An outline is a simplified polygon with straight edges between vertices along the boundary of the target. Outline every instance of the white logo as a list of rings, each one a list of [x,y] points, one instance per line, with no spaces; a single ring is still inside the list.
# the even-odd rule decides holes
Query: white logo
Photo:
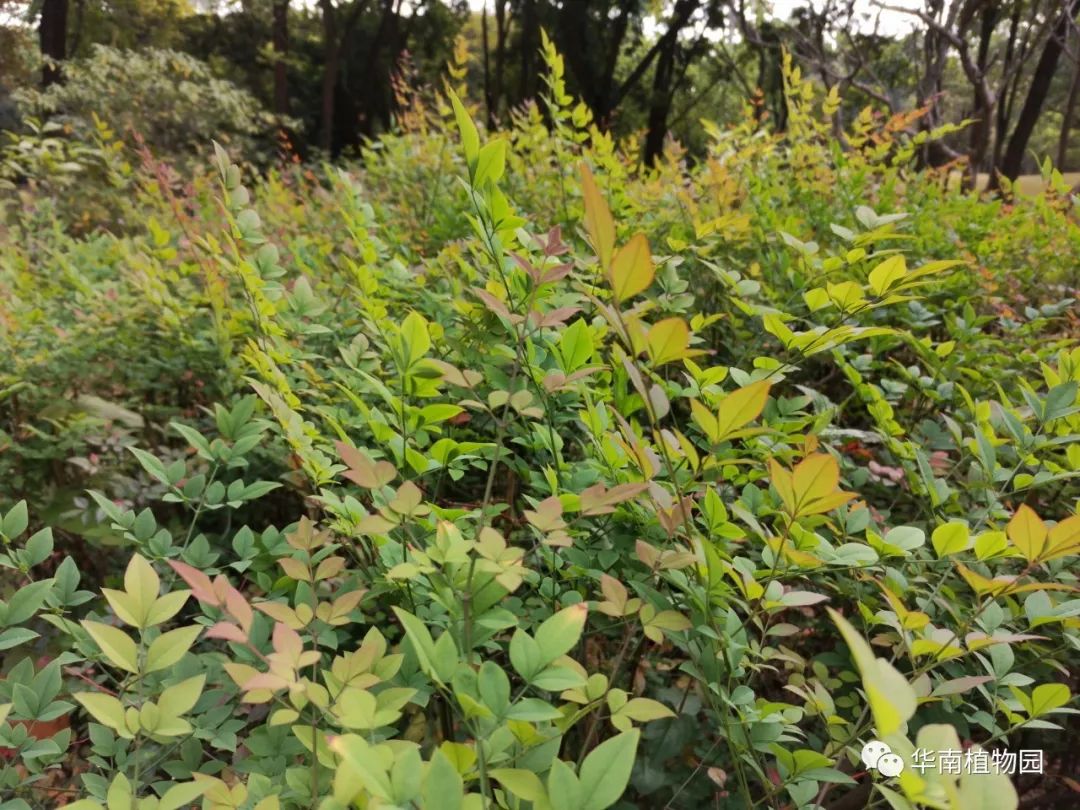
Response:
[[[890,746],[881,741],[871,740],[864,745],[861,752],[861,758],[863,763],[868,770],[876,770],[883,776],[887,778],[897,777],[904,769],[905,764],[902,758],[892,752]]]

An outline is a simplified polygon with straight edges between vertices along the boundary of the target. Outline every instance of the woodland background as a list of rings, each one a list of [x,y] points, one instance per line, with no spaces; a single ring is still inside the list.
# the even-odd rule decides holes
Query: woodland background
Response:
[[[837,87],[845,104],[836,112],[837,130],[868,102],[891,113],[926,107],[931,111],[914,125],[926,129],[970,119],[978,123],[926,149],[925,160],[934,166],[963,158],[972,171],[1013,177],[1035,171],[1036,158],[1052,157],[1060,170],[1072,170],[1080,164],[1080,143],[1073,137],[1080,94],[1080,41],[1077,0],[822,0],[776,3],[755,0],[484,0],[446,2],[439,0],[245,0],[236,3],[213,0],[36,0],[30,3],[2,0],[0,10],[0,124],[14,125],[12,92],[59,81],[65,61],[90,59],[100,45],[118,49],[173,49],[207,63],[214,75],[249,93],[277,122],[287,122],[290,144],[299,154],[347,152],[394,126],[397,84],[436,83],[458,35],[464,35],[479,63],[469,77],[489,124],[507,121],[512,111],[541,89],[540,32],[545,29],[566,59],[568,90],[583,99],[597,120],[617,133],[643,132],[643,159],[654,161],[668,132],[699,154],[704,146],[700,117],[723,124],[738,120],[744,100],[753,97],[758,115],[782,131],[787,117],[781,78],[782,51],[788,49],[804,69],[827,88]],[[122,95],[127,76],[98,91],[119,94],[118,104],[136,103]],[[62,107],[88,100],[45,95],[44,104]]]

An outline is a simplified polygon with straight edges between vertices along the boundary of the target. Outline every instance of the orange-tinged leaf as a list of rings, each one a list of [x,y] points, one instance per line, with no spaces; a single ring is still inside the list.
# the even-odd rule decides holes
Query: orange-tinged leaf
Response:
[[[366,489],[376,489],[393,480],[397,472],[393,465],[386,461],[373,461],[364,451],[336,440],[335,445],[340,457],[349,468],[343,475]]]
[[[826,453],[818,453],[805,457],[793,470],[794,485],[799,497],[799,506],[803,505],[832,493],[837,487],[839,483],[839,466],[834,458]]]
[[[689,344],[690,333],[687,324],[682,318],[674,317],[660,321],[648,330],[647,342],[649,354],[655,364],[660,365],[682,358],[685,354]]]
[[[598,188],[588,165],[582,164],[580,170],[582,181],[585,211],[585,226],[602,267],[607,270],[611,262],[615,241],[615,225],[609,208]]]
[[[1046,526],[1036,513],[1026,504],[1022,504],[1007,525],[1007,535],[1017,548],[1029,562],[1038,559],[1044,547],[1048,533]]]
[[[988,593],[993,595],[997,595],[1009,589],[1012,584],[1010,580],[994,579],[990,579],[970,569],[966,566],[958,563],[957,568],[963,577],[967,582],[980,596]]]
[[[769,459],[771,482],[776,490],[789,514],[794,514],[797,506],[796,495],[793,483],[792,473],[781,465],[774,459]]]
[[[718,431],[717,442],[757,418],[763,410],[767,401],[771,384],[763,380],[740,388],[727,395],[720,401],[717,419]]]
[[[655,273],[650,247],[644,234],[638,232],[626,244],[615,253],[611,266],[610,279],[615,296],[618,301],[625,301],[648,288],[652,283]]]
[[[1058,523],[1049,530],[1043,560],[1053,560],[1062,557],[1080,553],[1080,515],[1074,515]]]
[[[780,495],[786,509],[793,518],[826,513],[841,506],[855,497],[855,493],[838,490],[839,478],[839,466],[834,458],[826,453],[818,453],[806,457],[790,473],[772,459],[770,465],[773,485]]]
[[[825,452],[808,456],[793,469],[793,485],[795,489],[797,506],[796,515],[822,514],[837,508],[855,497],[855,493],[836,490],[839,483],[839,465],[833,457]]]

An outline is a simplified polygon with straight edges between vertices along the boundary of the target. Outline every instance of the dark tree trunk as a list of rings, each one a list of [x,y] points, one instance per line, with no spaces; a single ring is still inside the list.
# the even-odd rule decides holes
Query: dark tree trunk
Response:
[[[676,4],[669,29],[661,40],[657,55],[648,118],[647,130],[644,148],[644,160],[647,165],[654,165],[662,153],[667,131],[667,123],[670,112],[674,86],[676,59],[679,47],[678,32],[685,26],[697,5],[697,0],[679,0]]]
[[[663,47],[659,54],[653,81],[644,151],[645,164],[653,166],[662,153],[667,131],[667,121],[671,105],[671,89],[674,73],[676,41],[672,40]]]
[[[521,15],[521,33],[520,50],[521,58],[518,94],[519,100],[523,101],[534,96],[536,87],[536,74],[535,69],[537,48],[539,47],[539,29],[536,8],[536,0],[523,0]]]
[[[47,87],[61,80],[61,68],[59,64],[67,58],[67,34],[68,0],[43,0],[40,17],[39,30],[39,42],[41,53],[45,60],[42,75],[42,86]]]
[[[368,45],[362,76],[369,77],[362,85],[358,94],[361,106],[361,117],[362,131],[368,135],[376,134],[378,124],[388,122],[392,114],[380,95],[388,79],[376,80],[380,58],[388,50],[396,57],[399,51],[398,45],[399,41],[402,0],[383,0],[380,20],[373,39]],[[393,61],[391,61],[390,74],[394,71]]]
[[[321,94],[321,120],[319,146],[327,152],[332,151],[334,126],[335,98],[337,77],[340,66],[340,44],[335,22],[336,15],[331,0],[320,0],[319,4],[322,12],[324,47],[324,58]]]
[[[1045,44],[1035,69],[1025,101],[999,167],[999,172],[1011,181],[1020,174],[1022,163],[1030,137],[1034,129],[1053,80],[1055,72],[1071,22],[1080,9],[1080,0],[1072,0],[1061,14]]]
[[[1020,71],[1015,69],[1012,84],[1008,80],[1009,71],[1013,69],[1015,50],[1020,18],[1020,8],[1018,3],[1011,16],[1002,72],[1005,76],[998,93],[999,97],[992,159],[994,167],[999,164],[1004,147],[1016,84]],[[992,185],[995,179],[991,177]]]
[[[482,7],[481,22],[482,50],[483,51],[482,66],[483,89],[487,124],[489,129],[493,129],[495,124],[494,101],[493,97],[490,72],[489,39],[487,5],[486,1]]]
[[[289,51],[288,20],[289,0],[275,0],[273,7],[272,34],[272,42],[275,55],[274,71],[273,101],[275,114],[282,117],[288,117],[290,110],[286,59]]]
[[[976,64],[978,79],[973,91],[973,115],[976,121],[971,129],[969,145],[969,171],[971,186],[975,185],[978,173],[983,169],[985,160],[990,144],[994,114],[995,99],[990,91],[986,79],[989,63],[989,50],[993,34],[999,19],[999,10],[993,5],[987,5],[982,12],[980,20],[980,28]]]
[[[498,118],[499,105],[504,102],[505,84],[504,85],[505,71],[506,43],[508,31],[508,21],[506,13],[506,0],[495,0],[494,8],[496,24],[496,38],[494,72],[492,79],[492,93],[494,101],[495,118]]]
[[[620,6],[620,12],[614,23],[612,35],[605,56],[601,87],[598,96],[598,107],[595,111],[597,118],[606,124],[605,120],[613,108],[614,94],[615,90],[614,81],[619,53],[627,32],[630,14],[633,4],[630,0],[624,0]]]
[[[324,58],[321,94],[321,123],[319,146],[328,152],[333,152],[336,97],[338,78],[340,71],[343,49],[361,13],[367,4],[367,0],[353,0],[343,20],[339,20],[339,13],[332,0],[319,0],[318,4],[322,12]]]
[[[1066,166],[1070,136],[1073,125],[1077,103],[1080,98],[1080,58],[1074,68],[1065,108],[1063,112],[1063,119],[1059,136],[1056,166],[1061,171],[1067,171]]]

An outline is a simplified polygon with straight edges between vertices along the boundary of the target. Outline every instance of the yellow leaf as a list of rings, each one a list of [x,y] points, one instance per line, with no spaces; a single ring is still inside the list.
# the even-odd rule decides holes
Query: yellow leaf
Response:
[[[684,320],[678,317],[673,317],[661,321],[650,328],[647,337],[648,351],[655,365],[659,365],[679,359],[684,356],[689,344],[690,331]]]
[[[906,272],[906,262],[903,254],[896,254],[886,259],[874,268],[869,275],[869,283],[875,295],[880,296],[885,293],[888,289],[905,276]]]
[[[585,210],[585,226],[603,269],[607,270],[610,265],[615,243],[615,228],[611,213],[595,182],[592,174],[587,165],[582,164],[580,170],[582,181]]]
[[[127,592],[104,588],[102,592],[119,619],[129,625],[137,627],[141,624],[141,618],[138,614],[136,602]]]
[[[1044,523],[1027,504],[1022,504],[1007,526],[1007,535],[1017,548],[1029,562],[1038,559],[1044,547],[1048,533]]]
[[[758,417],[766,405],[771,384],[763,380],[740,388],[724,397],[720,402],[717,419],[718,435],[717,441],[721,440]]]
[[[627,243],[614,254],[610,274],[610,279],[617,301],[625,301],[649,287],[653,280],[655,271],[648,242],[644,234],[638,232]]]
[[[158,576],[149,562],[136,552],[132,557],[126,570],[124,579],[125,589],[130,597],[129,604],[131,611],[138,620],[136,627],[144,627],[149,611],[157,599],[160,585]]]
[[[108,659],[113,665],[130,672],[138,673],[138,654],[136,644],[128,635],[118,628],[101,623],[86,620],[81,623]]]
[[[781,465],[774,459],[769,459],[771,481],[773,486],[777,491],[788,513],[793,515],[797,507],[797,501],[793,481],[792,473]]]
[[[152,642],[148,648],[145,666],[146,672],[153,672],[170,667],[179,662],[191,647],[203,629],[199,624],[175,629],[164,633]]]
[[[869,645],[845,618],[830,608],[826,609],[839,629],[852,654],[862,679],[874,719],[877,737],[885,737],[901,730],[906,722],[914,715],[917,705],[917,695],[912,687],[900,672],[886,660],[875,657]]]
[[[713,443],[718,442],[719,430],[719,426],[716,416],[711,412],[699,401],[695,399],[691,401],[692,420],[698,425],[709,440]]]
[[[962,576],[978,595],[989,594],[997,595],[1008,589],[1012,585],[1010,581],[997,579],[993,580],[983,576],[959,563],[957,567]]]

